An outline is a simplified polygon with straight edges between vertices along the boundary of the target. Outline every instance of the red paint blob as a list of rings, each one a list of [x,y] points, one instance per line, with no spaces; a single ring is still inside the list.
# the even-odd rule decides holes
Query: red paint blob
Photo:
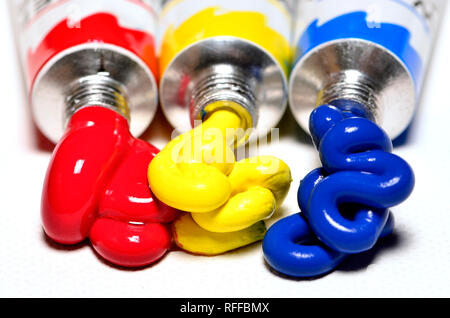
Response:
[[[95,106],[81,109],[72,116],[65,134],[56,147],[49,165],[44,185],[42,199],[42,219],[45,232],[53,240],[62,244],[76,244],[90,237],[96,251],[107,260],[117,265],[134,267],[151,264],[163,256],[169,250],[171,239],[170,234],[162,223],[170,223],[178,215],[178,211],[157,200],[150,191],[147,178],[148,165],[160,150],[145,142],[135,138],[130,133],[126,119],[112,110]]]

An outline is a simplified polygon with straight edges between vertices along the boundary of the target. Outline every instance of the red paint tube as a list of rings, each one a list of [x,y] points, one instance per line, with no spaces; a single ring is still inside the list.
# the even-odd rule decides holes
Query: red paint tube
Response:
[[[167,225],[178,215],[177,211],[158,201],[150,191],[147,178],[147,167],[158,151],[151,145],[134,137],[140,135],[152,121],[157,105],[157,63],[155,55],[156,1],[146,0],[61,0],[57,1],[33,0],[14,1],[11,4],[17,24],[20,47],[35,122],[44,135],[57,144],[49,165],[43,187],[41,213],[44,231],[50,239],[60,244],[73,245],[89,239],[97,253],[103,258],[114,264],[129,267],[139,267],[153,263],[165,255],[171,245],[171,235]]]
[[[18,31],[20,47],[34,119],[38,127],[46,137],[55,143],[62,136],[66,123],[77,110],[93,105],[110,108],[122,115],[129,121],[131,132],[136,136],[141,134],[148,126],[152,120],[157,107],[157,60],[155,54],[155,37],[157,18],[157,1],[147,0],[13,0],[11,4]]]

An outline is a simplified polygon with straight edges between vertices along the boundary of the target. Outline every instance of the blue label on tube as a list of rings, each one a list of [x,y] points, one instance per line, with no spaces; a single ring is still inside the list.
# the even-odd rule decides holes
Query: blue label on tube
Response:
[[[323,0],[316,2],[315,11],[310,9],[309,12],[315,12],[315,17],[311,16],[307,24],[304,24],[302,32],[297,36],[297,61],[314,48],[325,43],[336,40],[354,38],[370,41],[387,49],[405,64],[411,75],[418,93],[422,83],[424,72],[424,67],[428,55],[430,35],[426,23],[414,9],[402,1],[384,0],[375,3],[371,8],[380,14],[375,14],[368,9],[364,10],[362,8],[369,8],[373,1],[361,0],[357,2],[349,0],[343,1]],[[300,15],[299,19],[305,18]],[[352,11],[352,2],[354,6]]]

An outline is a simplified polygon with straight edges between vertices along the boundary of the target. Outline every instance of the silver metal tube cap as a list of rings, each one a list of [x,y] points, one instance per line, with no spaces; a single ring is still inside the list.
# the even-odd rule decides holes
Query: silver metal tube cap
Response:
[[[354,101],[363,105],[372,116],[373,120],[383,128],[392,139],[400,135],[407,127],[411,121],[415,111],[416,95],[414,82],[405,64],[390,52],[377,44],[368,41],[357,39],[342,39],[323,44],[309,52],[298,61],[291,74],[289,92],[291,109],[297,121],[305,131],[309,132],[309,117],[314,108],[341,99]]]
[[[76,46],[60,53],[50,60],[39,73],[33,85],[31,96],[32,111],[34,119],[38,127],[47,138],[56,143],[63,134],[67,120],[79,109],[89,106],[101,106],[115,110],[129,120],[130,130],[134,136],[138,136],[144,132],[151,122],[156,112],[158,101],[158,94],[157,83],[153,75],[144,62],[131,52],[113,45],[92,43]]]
[[[181,132],[185,132],[191,129],[195,120],[200,120],[207,116],[204,109],[210,104],[221,100],[235,102],[248,111],[252,118],[253,125],[256,131],[255,136],[266,135],[270,129],[276,126],[284,113],[287,105],[287,80],[282,68],[272,55],[261,47],[249,41],[229,36],[220,36],[199,41],[181,51],[172,61],[167,68],[161,80],[160,91],[162,109],[170,123]]]

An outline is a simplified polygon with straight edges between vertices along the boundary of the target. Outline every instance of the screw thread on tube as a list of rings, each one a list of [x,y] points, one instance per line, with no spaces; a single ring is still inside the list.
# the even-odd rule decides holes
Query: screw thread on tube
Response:
[[[340,107],[345,107],[350,105],[355,106],[363,106],[358,109],[363,112],[362,116],[372,120],[378,123],[380,123],[382,111],[379,107],[378,100],[379,97],[377,93],[378,88],[375,82],[361,72],[354,70],[348,70],[346,71],[337,73],[332,76],[330,81],[319,93],[317,102],[317,106],[328,104],[332,104],[337,101],[348,101],[345,103],[341,103]],[[346,110],[356,112],[359,110],[351,109],[344,109]]]
[[[97,75],[86,76],[76,81],[69,90],[66,100],[66,109],[65,116],[66,120],[70,119],[75,112],[82,108],[90,106],[101,106],[113,110],[122,115],[128,120],[130,119],[130,111],[127,102],[127,97],[123,85],[107,76],[102,74],[95,74]]]
[[[193,124],[195,120],[203,120],[211,111],[208,106],[221,101],[231,102],[240,106],[243,109],[233,109],[240,115],[244,128],[254,127],[258,121],[258,110],[256,104],[256,90],[257,84],[254,84],[250,77],[245,75],[236,67],[229,65],[217,65],[202,73],[192,91],[192,96],[190,101],[191,115],[191,120]]]
[[[179,130],[183,132],[190,130],[194,121],[206,118],[205,108],[209,108],[208,103],[216,101],[229,101],[242,106],[240,111],[236,110],[241,117],[251,117],[252,124],[248,126],[254,128],[253,136],[264,136],[277,124],[285,110],[287,99],[286,78],[282,68],[271,54],[252,42],[231,36],[217,36],[196,42],[177,54],[164,71],[160,83],[161,106],[170,123]]]
[[[362,39],[346,38],[330,42],[326,45],[316,47],[298,61],[292,72],[290,83],[290,104],[293,115],[304,129],[308,130],[310,113],[318,106],[329,103],[333,100],[345,100],[355,102],[363,105],[369,118],[381,126],[392,139],[397,137],[403,132],[410,122],[414,113],[416,97],[416,88],[414,80],[404,63],[384,47]]]

